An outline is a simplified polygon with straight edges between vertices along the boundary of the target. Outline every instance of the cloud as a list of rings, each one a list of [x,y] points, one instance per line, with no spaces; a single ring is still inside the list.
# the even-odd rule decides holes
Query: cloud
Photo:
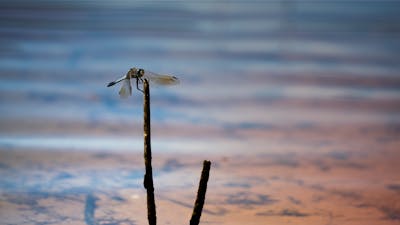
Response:
[[[400,184],[390,184],[385,187],[389,190],[390,190],[394,191],[398,193],[400,193]]]
[[[185,166],[185,165],[180,162],[176,159],[169,159],[163,164],[165,165],[163,165],[161,170],[165,172],[171,172],[171,171],[179,169]]]
[[[344,198],[352,200],[360,200],[362,197],[362,195],[358,193],[353,191],[339,190],[333,190],[329,192],[332,194],[337,195]]]
[[[326,162],[322,159],[316,159],[318,160],[314,160],[313,163],[318,169],[324,172],[325,172],[329,171],[331,168],[331,166]]]
[[[273,199],[268,195],[254,193],[248,192],[239,192],[237,193],[228,195],[226,201],[225,199],[226,204],[237,205],[239,206],[250,207],[250,208],[257,205],[267,205],[276,203],[278,200]]]
[[[222,207],[216,207],[218,208],[214,208],[214,210],[210,210],[205,208],[204,207],[203,212],[208,214],[218,216],[222,216],[229,212],[228,211],[228,210]],[[178,205],[186,208],[193,209],[193,205],[191,204],[186,203],[182,201],[174,199],[163,197],[163,199],[164,199]]]
[[[67,172],[65,172],[64,171],[59,173],[52,179],[59,181],[59,180],[68,179],[72,179],[76,177],[72,174]]]
[[[237,188],[237,187],[242,188],[250,188],[252,185],[246,182],[238,182],[232,181],[234,182],[230,182],[224,183],[225,188],[226,187]]]
[[[256,213],[257,216],[276,216],[293,217],[308,217],[309,215],[308,213],[304,213],[296,210],[294,209],[284,209],[280,211],[275,211],[271,210],[263,212]]]
[[[385,219],[397,221],[400,221],[400,208],[398,207],[383,206],[378,209],[385,215]]]
[[[288,196],[288,200],[292,203],[296,205],[300,205],[303,203],[298,199],[297,199],[292,196]]]
[[[327,155],[332,158],[336,160],[346,160],[350,157],[349,156],[350,153],[342,151],[334,151],[327,154]]]

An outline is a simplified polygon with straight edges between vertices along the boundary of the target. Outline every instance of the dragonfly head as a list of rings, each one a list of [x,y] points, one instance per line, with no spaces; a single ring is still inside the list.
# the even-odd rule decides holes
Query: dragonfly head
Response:
[[[143,69],[139,69],[137,73],[138,75],[138,77],[143,77],[144,73],[145,73]]]

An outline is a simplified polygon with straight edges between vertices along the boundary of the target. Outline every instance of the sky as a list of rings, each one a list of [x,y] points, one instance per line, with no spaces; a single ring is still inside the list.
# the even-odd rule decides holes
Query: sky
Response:
[[[395,1],[299,1],[281,1],[112,1],[36,1],[2,1],[0,11],[0,169],[3,179],[0,186],[0,211],[11,210],[0,215],[0,219],[12,224],[31,223],[27,219],[34,209],[19,214],[12,210],[21,202],[28,207],[45,207],[41,201],[57,203],[71,201],[68,207],[96,202],[99,212],[109,201],[129,207],[131,199],[142,199],[139,184],[141,167],[137,165],[130,169],[128,161],[121,161],[124,156],[136,159],[142,152],[143,94],[135,89],[129,99],[119,99],[119,86],[105,87],[109,82],[124,75],[130,68],[135,67],[161,74],[170,74],[179,78],[180,85],[168,87],[151,85],[152,146],[160,173],[156,176],[162,183],[159,197],[165,206],[189,209],[193,196],[176,200],[166,197],[196,186],[188,177],[198,178],[202,161],[194,162],[195,158],[208,159],[215,163],[215,179],[210,181],[215,193],[211,195],[208,223],[243,222],[245,218],[252,218],[255,224],[265,223],[288,224],[294,219],[300,224],[336,224],[359,224],[370,215],[370,224],[393,224],[399,221],[399,206],[395,203],[386,204],[375,200],[376,195],[398,200],[399,178],[396,174],[399,144],[400,79],[399,4]],[[117,213],[113,224],[142,224],[142,220],[134,217],[129,220]],[[73,218],[66,214],[73,225],[79,222],[90,223],[88,218]],[[187,182],[173,191],[169,187],[181,179]],[[40,211],[50,221],[60,214]],[[104,218],[113,212],[104,212],[103,217],[98,217],[99,223],[113,222]],[[44,183],[31,180],[32,169]],[[348,205],[353,202],[347,211],[336,205]],[[108,181],[103,176],[115,178]]]

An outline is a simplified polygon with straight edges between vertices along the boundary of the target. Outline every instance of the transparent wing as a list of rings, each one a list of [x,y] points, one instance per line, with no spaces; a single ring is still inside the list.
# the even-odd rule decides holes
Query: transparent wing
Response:
[[[180,83],[179,79],[177,77],[168,75],[162,75],[154,73],[146,70],[143,76],[145,78],[147,78],[152,82],[159,85],[176,85]]]
[[[131,86],[130,79],[125,79],[122,81],[122,85],[121,88],[119,92],[120,97],[122,98],[126,98],[130,96],[132,92],[132,88]]]

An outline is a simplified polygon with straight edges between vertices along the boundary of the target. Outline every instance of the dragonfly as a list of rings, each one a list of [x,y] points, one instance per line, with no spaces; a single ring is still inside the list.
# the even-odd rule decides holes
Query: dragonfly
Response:
[[[119,92],[119,94],[121,98],[125,98],[129,97],[132,93],[131,79],[136,79],[136,89],[142,92],[144,91],[139,88],[139,83],[143,83],[143,79],[146,79],[153,83],[160,85],[174,85],[179,84],[179,80],[177,77],[168,75],[163,75],[151,72],[147,70],[135,68],[131,68],[127,73],[126,75],[114,81],[110,82],[106,87],[110,87],[120,82],[122,82],[121,88]]]

